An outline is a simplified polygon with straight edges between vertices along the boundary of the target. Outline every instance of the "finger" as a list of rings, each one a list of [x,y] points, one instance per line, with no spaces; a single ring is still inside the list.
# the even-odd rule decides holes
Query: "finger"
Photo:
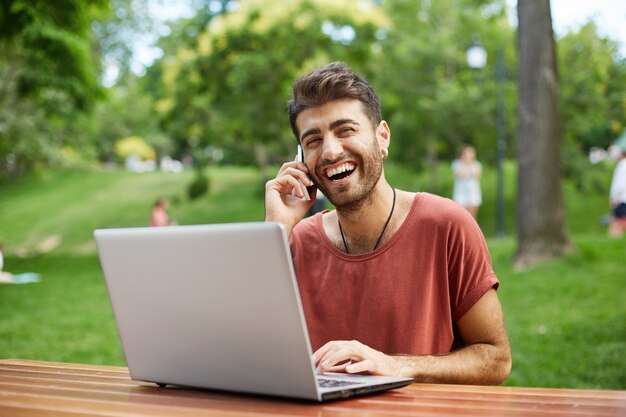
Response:
[[[286,170],[292,169],[296,169],[303,172],[308,173],[309,171],[306,165],[302,162],[294,161],[290,161],[292,162],[287,162],[282,165],[278,172],[277,176],[279,176],[283,174]]]
[[[346,368],[349,364],[349,362],[341,364],[339,364],[325,368],[318,368],[317,374],[323,374],[328,372],[339,373],[347,373]]]
[[[266,190],[273,190],[277,191],[280,195],[289,195],[294,188],[300,190],[301,185],[299,180],[292,176],[283,176],[274,179],[270,181],[266,184]]]
[[[328,362],[329,359],[333,354],[336,351],[340,348],[342,342],[332,341],[327,343],[321,347],[313,354],[316,372],[320,374],[324,372],[329,371],[331,367],[329,366],[325,368],[320,365],[324,362]]]
[[[292,168],[296,166],[297,165],[297,161],[291,161],[282,164],[277,173],[277,177],[278,176],[284,171],[289,168]]]
[[[329,351],[335,349],[333,348],[339,344],[341,342],[335,341],[330,341],[332,342],[328,342],[316,350],[313,355],[316,359],[318,362],[321,357],[322,357],[326,355]]]
[[[334,340],[329,342],[328,342],[318,349],[317,349],[313,355],[316,357],[318,362],[329,357],[335,353],[341,350],[350,345],[350,342],[343,340]]]
[[[279,178],[285,176],[292,176],[299,179],[304,185],[309,186],[313,185],[311,180],[307,173],[302,170],[295,167],[287,167],[276,177]]]
[[[333,351],[334,352],[344,349],[359,349],[365,346],[356,341],[337,340],[328,342],[321,347],[314,353],[314,357],[316,357],[319,361],[322,357],[330,355]]]
[[[311,198],[308,191],[306,186],[302,184],[302,183],[300,180],[301,188],[300,186],[303,195],[303,199],[308,201],[312,199]]]
[[[320,365],[320,369],[324,371],[329,371],[333,368],[335,368],[338,366],[344,367],[352,361],[360,361],[365,359],[354,350],[349,348],[342,348],[342,349],[332,352],[321,360]]]
[[[320,367],[319,366],[323,360],[324,361],[329,351],[328,348],[323,347],[319,349],[313,354],[314,362],[316,367]]]
[[[355,362],[348,364],[345,368],[345,372],[352,374],[361,373],[369,373],[374,374],[377,372],[378,368],[377,364],[373,360],[369,359],[364,360],[359,362]]]
[[[284,203],[291,206],[295,202],[299,203],[304,202],[308,204],[307,211],[314,202],[314,201],[307,197],[306,188],[299,180],[289,176],[285,176],[269,181],[266,185],[266,195],[269,198],[270,193],[275,193],[282,199]]]
[[[301,180],[297,180],[297,185],[292,191],[292,195],[296,196],[300,199],[306,201],[311,201],[311,198],[308,192],[307,187]]]
[[[308,190],[305,188],[313,185],[313,183],[308,176],[308,175],[300,170],[292,168],[287,168],[275,179],[279,180],[286,177],[293,177],[297,179],[297,183],[290,182],[294,186],[285,191],[292,193],[299,198],[303,199],[307,201],[311,200]]]

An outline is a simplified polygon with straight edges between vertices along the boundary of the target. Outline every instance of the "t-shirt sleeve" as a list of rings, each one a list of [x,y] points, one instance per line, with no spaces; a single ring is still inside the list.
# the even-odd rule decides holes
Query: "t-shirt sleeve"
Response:
[[[450,300],[453,319],[457,321],[474,306],[477,301],[492,288],[498,289],[499,282],[493,270],[487,246],[481,230],[469,213],[463,209],[457,209],[450,212],[448,251],[448,269]]]

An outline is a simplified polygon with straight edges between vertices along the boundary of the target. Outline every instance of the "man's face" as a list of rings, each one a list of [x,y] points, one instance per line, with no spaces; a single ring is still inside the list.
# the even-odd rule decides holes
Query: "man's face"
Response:
[[[305,110],[298,115],[296,123],[300,135],[299,139],[304,151],[304,161],[309,169],[311,177],[319,188],[337,208],[357,207],[370,196],[381,176],[383,170],[382,155],[382,148],[387,146],[389,132],[386,122],[381,122],[375,129],[364,113],[360,101],[352,99],[347,99],[327,103],[321,106]]]

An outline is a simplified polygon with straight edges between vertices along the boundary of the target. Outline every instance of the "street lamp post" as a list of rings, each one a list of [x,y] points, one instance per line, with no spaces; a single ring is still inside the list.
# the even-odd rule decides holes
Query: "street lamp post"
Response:
[[[496,184],[496,237],[504,237],[504,179],[503,164],[505,149],[505,139],[504,135],[505,123],[505,98],[504,89],[505,71],[503,50],[499,49],[497,53],[496,72],[497,93],[496,112],[496,173],[497,177]],[[480,43],[477,38],[473,38],[472,45],[466,50],[466,57],[468,66],[473,70],[479,70],[485,68],[487,61],[487,51]]]
[[[487,51],[478,40],[477,38],[474,38],[471,45],[466,52],[466,58],[468,66],[473,70],[478,70],[482,69],[486,66],[487,60]]]

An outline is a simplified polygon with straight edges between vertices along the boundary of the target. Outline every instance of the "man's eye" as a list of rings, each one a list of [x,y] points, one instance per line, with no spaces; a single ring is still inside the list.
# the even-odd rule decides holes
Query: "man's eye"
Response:
[[[343,136],[345,136],[353,133],[354,131],[354,129],[350,128],[344,128],[340,130],[339,129],[338,135]]]
[[[304,145],[308,148],[313,147],[314,147],[322,140],[319,138],[311,138],[306,141]]]

